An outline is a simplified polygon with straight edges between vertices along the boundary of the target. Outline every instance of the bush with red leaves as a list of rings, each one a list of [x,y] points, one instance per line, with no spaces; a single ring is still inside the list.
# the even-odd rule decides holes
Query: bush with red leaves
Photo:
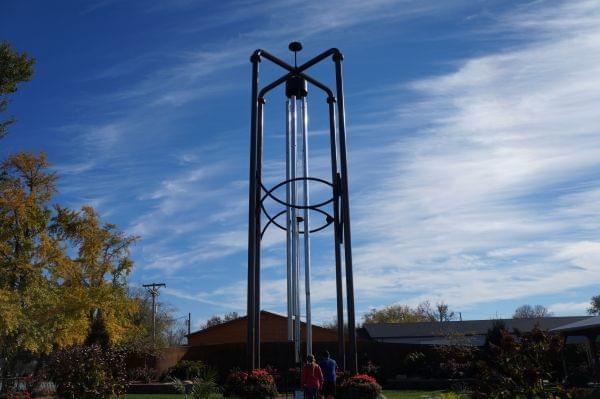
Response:
[[[235,371],[229,374],[226,381],[225,388],[225,395],[237,397],[244,399],[263,399],[277,397],[277,391],[275,381],[272,375],[266,369],[255,369],[250,372],[240,371]]]
[[[343,381],[340,386],[340,395],[341,399],[376,399],[380,397],[382,390],[381,386],[379,385],[374,377],[364,374],[357,374],[359,375],[351,376]]]

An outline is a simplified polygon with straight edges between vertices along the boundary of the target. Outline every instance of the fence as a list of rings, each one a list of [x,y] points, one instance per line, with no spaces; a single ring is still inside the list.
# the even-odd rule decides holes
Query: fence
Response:
[[[5,394],[16,391],[33,391],[42,393],[53,392],[55,391],[55,386],[53,382],[49,381],[37,381],[33,383],[30,377],[9,377],[7,378],[0,378],[0,394]]]
[[[229,372],[237,368],[244,368],[246,361],[246,346],[243,342],[234,344],[227,344],[185,347],[167,348],[155,361],[154,367],[161,372],[181,360],[199,360],[215,368],[223,380]],[[380,367],[379,378],[383,381],[394,377],[399,374],[406,374],[404,359],[409,353],[417,351],[425,353],[432,351],[431,347],[411,345],[382,343],[371,341],[358,341],[358,355],[359,371],[370,362]],[[283,375],[296,366],[293,362],[293,344],[286,342],[266,342],[261,344],[261,365],[270,368],[275,372]],[[327,349],[335,359],[337,350],[337,342],[314,342],[313,347],[314,354],[318,357]],[[304,345],[301,350],[305,351]]]

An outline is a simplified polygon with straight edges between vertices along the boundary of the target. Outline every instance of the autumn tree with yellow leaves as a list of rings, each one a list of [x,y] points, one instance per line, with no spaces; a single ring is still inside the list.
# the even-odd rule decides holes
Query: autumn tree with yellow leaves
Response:
[[[138,300],[129,297],[126,280],[133,266],[129,251],[131,246],[138,238],[121,232],[114,224],[102,223],[96,211],[88,206],[75,210],[51,204],[56,188],[57,175],[51,171],[44,153],[37,155],[23,152],[9,156],[0,166],[0,355],[7,361],[18,352],[45,354],[56,349],[84,343],[88,337],[92,326],[100,319],[106,330],[110,344],[122,343],[144,332],[143,327],[134,322]]]

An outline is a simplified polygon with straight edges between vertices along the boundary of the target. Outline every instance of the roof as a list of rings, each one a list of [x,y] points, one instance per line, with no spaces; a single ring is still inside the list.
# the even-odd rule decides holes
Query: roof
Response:
[[[247,319],[246,315],[234,319],[202,329],[192,332],[185,337],[187,337],[203,333],[210,330],[223,327],[236,322]],[[275,313],[263,310],[261,310],[261,316],[268,316],[285,319],[287,322],[287,316],[282,315]],[[319,326],[315,324],[312,324],[313,329],[326,329],[323,327]],[[305,322],[301,322],[301,325],[305,325]]]
[[[600,316],[590,317],[576,321],[554,328],[550,331],[565,333],[580,333],[591,332],[600,330]]]
[[[363,327],[371,338],[379,342],[414,344],[429,345],[456,344],[457,339],[465,344],[479,346],[483,344],[482,338],[496,322],[503,322],[509,331],[515,330],[526,331],[532,330],[536,325],[545,330],[551,330],[566,324],[578,322],[590,318],[587,316],[576,316],[572,317],[554,317],[519,319],[500,319],[434,322],[365,324]]]

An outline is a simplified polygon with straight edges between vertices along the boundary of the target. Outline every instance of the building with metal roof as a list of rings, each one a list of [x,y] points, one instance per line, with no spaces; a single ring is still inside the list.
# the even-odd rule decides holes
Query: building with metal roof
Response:
[[[518,319],[501,319],[431,322],[366,324],[362,327],[369,338],[377,342],[416,345],[456,345],[483,346],[485,342],[485,337],[489,329],[493,327],[494,323],[502,322],[508,331],[518,330],[522,332],[529,332],[536,326],[544,330],[555,330],[559,327],[589,320],[590,316],[574,316],[570,317],[553,317]]]

